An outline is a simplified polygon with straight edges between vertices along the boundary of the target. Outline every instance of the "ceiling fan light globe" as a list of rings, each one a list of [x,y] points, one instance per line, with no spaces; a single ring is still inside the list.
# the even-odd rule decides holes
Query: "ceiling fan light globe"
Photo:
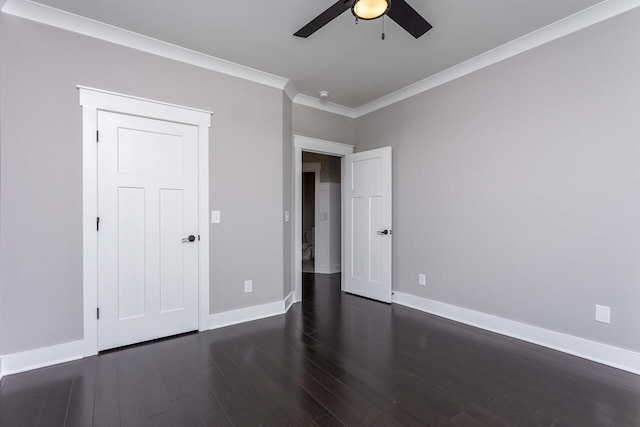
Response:
[[[365,20],[370,20],[378,18],[385,14],[388,10],[390,6],[390,0],[356,0],[351,8],[352,12],[357,18]]]

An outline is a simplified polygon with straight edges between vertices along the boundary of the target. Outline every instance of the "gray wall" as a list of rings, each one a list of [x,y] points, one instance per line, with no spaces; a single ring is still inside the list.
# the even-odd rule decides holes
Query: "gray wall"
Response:
[[[302,152],[302,159],[303,163],[321,163],[320,180],[322,182],[328,182],[341,183],[341,158],[336,156],[331,156],[322,154],[307,152]]]
[[[515,57],[356,120],[359,151],[389,145],[393,147],[394,235],[394,286],[395,290],[637,351],[640,351],[640,154],[638,146],[640,131],[640,10],[636,10]],[[594,323],[594,304],[612,307],[612,325]],[[427,274],[427,287],[417,286],[418,272]]]
[[[355,120],[347,117],[297,104],[293,104],[293,134],[347,144],[355,144],[356,137],[355,126]]]
[[[294,198],[293,177],[294,173],[293,168],[293,145],[292,122],[292,103],[286,94],[283,93],[283,180],[283,216],[285,211],[290,212],[289,222],[283,222],[283,298],[285,298],[293,291],[294,275],[294,264],[293,259],[294,253],[293,210]]]
[[[222,210],[222,224],[211,226],[211,313],[281,300],[283,293],[283,228],[281,224],[283,201],[283,155],[285,112],[281,91],[10,16],[0,14],[0,106],[2,127],[0,131],[0,192],[2,198],[0,216],[0,355],[82,339],[82,181],[81,112],[76,85],[80,84],[213,111],[210,163],[211,187],[211,209]],[[243,294],[244,279],[254,279],[254,293]]]

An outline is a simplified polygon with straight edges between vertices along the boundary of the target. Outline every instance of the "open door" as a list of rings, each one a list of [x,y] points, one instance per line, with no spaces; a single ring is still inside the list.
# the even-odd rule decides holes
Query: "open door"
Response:
[[[392,153],[391,146],[344,156],[343,174],[344,242],[344,291],[388,303],[391,303],[392,285]]]

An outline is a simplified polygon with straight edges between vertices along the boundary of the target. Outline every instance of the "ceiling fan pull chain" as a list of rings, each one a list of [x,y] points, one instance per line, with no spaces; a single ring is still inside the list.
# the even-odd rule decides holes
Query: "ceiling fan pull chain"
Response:
[[[355,25],[358,25],[359,20],[358,19],[357,15],[355,18]]]
[[[385,17],[383,14],[382,19],[382,31],[381,38],[384,42],[385,38]]]

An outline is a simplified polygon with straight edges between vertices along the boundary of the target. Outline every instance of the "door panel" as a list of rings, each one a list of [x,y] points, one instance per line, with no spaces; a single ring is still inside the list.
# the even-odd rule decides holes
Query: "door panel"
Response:
[[[183,142],[181,135],[171,135],[135,129],[118,128],[118,171],[122,174],[136,174],[178,176],[182,175],[183,158],[182,153]]]
[[[120,225],[118,232],[118,319],[122,320],[145,315],[145,284],[146,280],[145,263],[145,190],[141,188],[118,188],[118,217]]]
[[[198,152],[198,135],[196,127],[168,122],[105,112],[100,112],[98,116],[100,139],[98,146],[98,210],[100,218],[98,238],[98,293],[100,312],[98,336],[99,350],[107,349],[198,329],[198,240],[183,243],[182,239],[190,235],[198,236],[198,198],[197,194]]]
[[[345,267],[344,290],[351,293],[386,302],[391,302],[392,233],[391,147],[378,149],[344,156],[344,166],[345,176],[343,187],[343,201],[345,208]]]
[[[183,237],[183,191],[176,189],[160,189],[160,196],[160,281],[161,299],[160,308],[161,312],[183,309],[184,305],[184,256],[181,241]]]
[[[361,197],[352,197],[351,204],[352,204],[351,221],[352,226],[351,239],[351,251],[347,251],[347,253],[351,252],[351,256],[350,263],[352,267],[351,276],[354,279],[363,279],[364,275],[365,238],[364,228],[366,224],[361,220],[364,216],[364,199]]]

